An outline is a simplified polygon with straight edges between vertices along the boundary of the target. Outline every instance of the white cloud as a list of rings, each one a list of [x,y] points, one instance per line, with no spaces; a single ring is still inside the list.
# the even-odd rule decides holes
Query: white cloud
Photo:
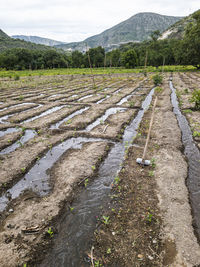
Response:
[[[36,35],[69,42],[82,40],[92,35],[100,33],[102,31],[115,25],[139,12],[155,12],[160,14],[176,16],[184,16],[193,12],[199,8],[199,0],[184,0],[180,1],[168,0],[117,0],[100,0],[50,0],[46,1],[38,0],[23,0],[19,1],[13,0],[0,0],[0,27],[9,35],[17,34]]]

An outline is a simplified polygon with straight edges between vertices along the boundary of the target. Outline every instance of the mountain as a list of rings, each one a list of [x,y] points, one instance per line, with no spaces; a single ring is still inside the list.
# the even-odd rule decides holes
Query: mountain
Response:
[[[158,29],[161,33],[169,27],[169,26],[182,19],[184,17],[177,17],[161,15],[154,13],[144,12],[146,13],[139,13],[126,20],[107,30],[99,34],[86,39],[84,41],[58,45],[57,47],[61,48],[65,50],[78,50],[82,51],[86,50],[86,42],[89,47],[94,47],[101,46],[107,48],[113,46],[117,46],[123,43],[132,42],[141,42],[150,38],[151,33]]]
[[[159,38],[160,40],[165,39],[182,39],[184,35],[185,30],[188,24],[194,21],[195,20],[191,17],[195,14],[194,13],[199,12],[197,11],[188,16],[180,20],[166,29]]]
[[[32,43],[45,45],[50,46],[57,46],[55,45],[65,44],[65,42],[56,41],[51,39],[35,36],[18,35],[13,35],[12,38],[17,39],[23,40],[28,42],[32,42]]]
[[[4,32],[0,29],[0,38],[9,38],[9,36]]]
[[[53,48],[43,45],[36,44],[29,42],[27,42],[23,40],[15,39],[10,37],[0,29],[0,52],[1,52],[7,49],[12,48],[25,48],[29,49],[44,50],[51,49]]]

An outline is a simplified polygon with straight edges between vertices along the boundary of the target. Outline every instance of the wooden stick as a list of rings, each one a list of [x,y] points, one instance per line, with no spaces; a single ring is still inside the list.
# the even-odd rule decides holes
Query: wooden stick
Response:
[[[153,107],[152,115],[149,128],[147,137],[145,146],[142,158],[142,161],[145,159],[147,148],[150,137],[150,134],[153,122],[154,114],[157,101],[157,96],[156,96]]]

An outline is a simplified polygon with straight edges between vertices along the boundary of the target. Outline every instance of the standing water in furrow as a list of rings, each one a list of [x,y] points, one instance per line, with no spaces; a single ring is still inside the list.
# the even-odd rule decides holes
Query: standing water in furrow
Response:
[[[36,135],[36,132],[32,130],[26,130],[24,135],[21,138],[11,145],[0,151],[0,155],[4,155],[14,151],[19,147],[22,146],[32,138]]]
[[[185,150],[184,148],[184,153],[187,158],[188,162],[188,171],[187,186],[189,190],[190,203],[191,203],[192,210],[194,221],[193,223],[195,228],[195,232],[197,235],[198,240],[200,240],[200,152],[193,139],[191,130],[187,120],[180,110],[179,107],[176,94],[176,91],[173,85],[172,81],[170,81],[170,87],[172,91],[171,98],[172,103],[174,110],[174,112],[177,118],[182,134],[182,140]]]
[[[125,151],[129,145],[130,146],[133,139],[137,133],[137,129],[141,121],[145,111],[149,106],[151,102],[154,89],[152,89],[144,101],[140,110],[129,126],[125,130],[122,142],[115,144],[102,164],[99,169],[98,175],[90,185],[84,190],[80,194],[72,204],[74,211],[73,213],[69,212],[65,213],[60,220],[60,223],[58,227],[58,236],[55,238],[53,247],[47,255],[43,262],[40,266],[46,266],[53,267],[57,266],[61,267],[72,266],[81,266],[88,265],[87,261],[87,257],[85,253],[91,249],[91,239],[96,226],[97,221],[96,217],[101,213],[101,206],[105,203],[108,198],[108,195],[111,189],[110,185],[120,170],[124,159]]]
[[[11,188],[4,193],[0,198],[0,212],[4,211],[9,203],[9,199],[12,200],[16,199],[22,193],[26,190],[31,190],[37,193],[41,196],[47,195],[50,192],[51,188],[49,181],[50,175],[47,171],[48,169],[52,168],[54,163],[61,157],[63,153],[70,149],[80,149],[84,143],[95,142],[101,141],[104,139],[96,138],[89,138],[79,137],[77,138],[70,138],[57,145],[52,148],[40,159],[38,161],[28,172],[24,177]]]

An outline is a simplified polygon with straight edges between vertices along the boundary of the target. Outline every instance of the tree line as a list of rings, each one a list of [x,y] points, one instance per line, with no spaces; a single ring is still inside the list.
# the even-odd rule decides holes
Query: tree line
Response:
[[[62,52],[54,49],[40,50],[32,50],[25,48],[14,48],[6,50],[0,54],[0,68],[4,68],[8,70],[20,70],[29,69],[33,70],[38,69],[65,68],[69,67],[76,68],[101,67],[118,67],[133,68],[146,65],[145,63],[150,66],[173,65],[193,65],[200,70],[200,11],[197,11],[193,16],[194,21],[188,25],[183,39],[182,40],[172,39],[159,40],[160,33],[157,31],[153,32],[151,36],[151,40],[140,43],[130,43],[123,45],[118,48],[106,53],[104,48],[100,47],[94,48],[90,48],[85,54],[78,51],[73,51],[72,53]]]

